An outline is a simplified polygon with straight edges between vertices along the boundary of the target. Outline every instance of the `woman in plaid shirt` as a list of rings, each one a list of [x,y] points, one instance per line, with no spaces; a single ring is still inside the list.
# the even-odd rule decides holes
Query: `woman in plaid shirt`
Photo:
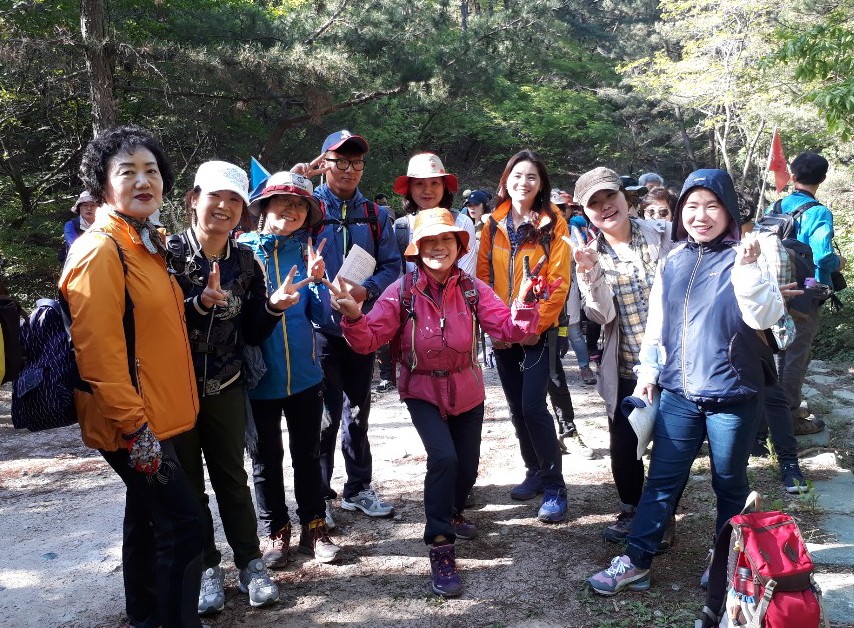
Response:
[[[582,236],[574,231],[574,256],[579,286],[588,320],[604,326],[604,344],[596,388],[605,402],[609,418],[610,454],[613,476],[620,500],[619,513],[615,522],[601,532],[606,541],[620,542],[628,535],[643,488],[644,470],[642,461],[636,459],[637,437],[620,406],[620,401],[633,393],[636,383],[633,367],[638,363],[640,347],[649,311],[648,299],[658,266],[671,248],[671,223],[663,221],[644,221],[629,216],[629,204],[617,172],[600,166],[582,175],[576,184],[574,197],[584,208],[586,215],[599,232],[589,243],[581,242]],[[671,525],[662,544],[661,550],[667,549],[672,541],[673,529]]]

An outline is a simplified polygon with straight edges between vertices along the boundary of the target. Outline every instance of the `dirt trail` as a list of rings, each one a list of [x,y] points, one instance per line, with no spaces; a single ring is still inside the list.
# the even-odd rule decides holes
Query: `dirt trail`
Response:
[[[375,520],[336,508],[336,539],[344,549],[337,564],[320,565],[297,554],[286,571],[274,572],[282,590],[281,603],[269,609],[253,610],[237,588],[236,572],[220,529],[217,537],[225,555],[227,598],[225,612],[204,620],[210,627],[253,626],[462,626],[687,626],[702,606],[703,593],[697,584],[711,535],[714,507],[705,457],[698,460],[680,509],[676,547],[655,562],[651,593],[626,595],[614,600],[594,598],[584,590],[584,579],[616,555],[619,548],[601,540],[600,529],[612,519],[617,503],[607,456],[607,430],[603,407],[593,387],[579,385],[576,368],[567,362],[579,430],[596,455],[592,461],[571,453],[563,458],[569,496],[569,516],[562,524],[548,525],[535,521],[537,502],[520,503],[509,500],[509,489],[523,477],[524,470],[496,374],[486,370],[488,389],[480,474],[474,492],[476,506],[466,514],[478,524],[478,538],[458,543],[457,553],[466,589],[462,598],[444,601],[429,593],[421,498],[425,452],[395,392],[378,395],[371,414],[375,488],[398,509],[394,519]],[[0,389],[0,533],[4,549],[0,556],[0,626],[117,627],[125,621],[120,556],[123,485],[97,454],[81,446],[77,426],[35,434],[19,432],[10,427],[8,386]],[[775,471],[767,461],[755,461],[753,476],[762,490],[781,497]],[[343,462],[338,460],[333,486],[341,488]],[[289,482],[289,505],[295,511]]]

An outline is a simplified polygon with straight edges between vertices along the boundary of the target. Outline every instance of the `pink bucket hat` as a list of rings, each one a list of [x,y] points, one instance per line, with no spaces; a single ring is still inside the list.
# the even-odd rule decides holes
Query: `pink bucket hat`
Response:
[[[446,186],[451,193],[456,193],[459,187],[457,176],[446,172],[441,160],[437,155],[430,153],[421,153],[412,157],[409,161],[406,175],[402,175],[396,178],[393,187],[394,192],[401,195],[407,194],[409,190],[409,178],[421,178],[444,177]]]

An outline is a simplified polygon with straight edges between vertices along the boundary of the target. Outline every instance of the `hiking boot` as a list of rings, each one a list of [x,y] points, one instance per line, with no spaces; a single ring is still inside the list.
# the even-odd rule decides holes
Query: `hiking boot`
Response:
[[[612,542],[623,542],[631,531],[632,523],[636,513],[636,507],[626,504],[621,503],[620,506],[621,511],[614,523],[602,530],[602,535],[605,540]]]
[[[455,534],[458,539],[471,540],[476,536],[476,525],[471,521],[465,518],[461,513],[459,513],[452,518],[452,524]]]
[[[572,437],[577,435],[577,429],[573,419],[568,420],[560,418],[559,417],[557,421],[558,425],[559,438],[565,438]]]
[[[284,569],[289,559],[289,545],[291,534],[291,525],[287,523],[284,527],[262,540],[262,558],[268,568],[273,569]]]
[[[302,554],[312,556],[320,563],[329,563],[335,560],[340,548],[331,541],[324,519],[317,517],[307,525],[302,525],[298,551]]]
[[[332,512],[332,500],[328,499],[325,502],[325,522],[328,530],[332,530],[336,528],[336,523],[333,517]]]
[[[781,478],[784,484],[786,492],[790,494],[808,493],[810,489],[800,469],[797,461],[789,463],[780,463]]]
[[[562,439],[558,442],[571,453],[586,459],[593,459],[595,456],[593,450],[586,445],[579,434],[576,433],[574,436],[564,439]]]
[[[544,489],[543,481],[538,472],[527,471],[524,481],[511,489],[510,494],[511,499],[522,501],[533,499],[539,494],[543,493]]]
[[[206,615],[223,611],[225,598],[223,583],[223,569],[219,566],[208,568],[202,574],[201,584],[198,601],[198,615]]]
[[[700,586],[704,589],[708,589],[710,574],[710,569],[713,557],[713,549],[710,548],[708,551],[707,560],[707,566],[704,571],[701,577],[700,582]]]
[[[345,510],[354,511],[359,510],[368,516],[382,518],[391,516],[394,512],[393,506],[382,501],[374,489],[366,489],[349,498],[342,498],[341,505]]]
[[[569,451],[567,447],[562,438],[558,438],[558,444],[561,455],[565,455],[569,453]]]
[[[624,588],[634,591],[644,591],[650,589],[650,578],[649,569],[640,569],[634,566],[628,556],[623,555],[615,557],[608,568],[590,577],[587,581],[590,587],[595,593],[606,596],[614,595]]]
[[[804,419],[808,418],[811,414],[811,412],[808,407],[804,404],[792,410],[792,415],[793,419]]]
[[[272,580],[262,559],[254,559],[243,569],[239,573],[239,591],[249,594],[250,606],[257,607],[271,605],[278,601],[279,591],[277,584]]]
[[[462,582],[456,568],[455,553],[455,547],[452,543],[430,547],[429,556],[431,567],[431,585],[433,593],[446,597],[456,597],[462,592]]]
[[[825,423],[823,420],[810,415],[812,418],[793,418],[793,431],[795,436],[813,434],[820,432],[825,429]]]
[[[537,517],[541,522],[556,523],[565,519],[567,512],[567,494],[565,488],[549,488],[545,490],[544,498],[538,511]]]
[[[662,554],[672,547],[675,542],[675,533],[676,521],[675,517],[671,517],[665,530],[664,535],[655,552],[656,556]]]
[[[464,505],[465,508],[471,508],[476,504],[475,499],[472,491],[468,494],[465,502]]]
[[[382,379],[375,388],[375,392],[379,393],[383,393],[394,389],[396,387],[392,381],[386,379]]]
[[[757,439],[755,441],[750,455],[756,457],[765,458],[769,456],[770,452],[767,445],[767,439]]]
[[[595,385],[597,382],[597,377],[596,375],[589,366],[580,367],[579,371],[581,380],[585,385]]]

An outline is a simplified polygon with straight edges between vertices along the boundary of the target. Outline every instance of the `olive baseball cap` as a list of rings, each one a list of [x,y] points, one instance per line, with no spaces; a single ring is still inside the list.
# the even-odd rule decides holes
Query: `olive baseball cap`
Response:
[[[622,183],[619,175],[614,171],[608,168],[602,167],[598,167],[581,175],[576,183],[573,196],[575,201],[585,207],[587,207],[589,201],[596,192],[603,190],[609,190],[616,191],[621,189]]]

